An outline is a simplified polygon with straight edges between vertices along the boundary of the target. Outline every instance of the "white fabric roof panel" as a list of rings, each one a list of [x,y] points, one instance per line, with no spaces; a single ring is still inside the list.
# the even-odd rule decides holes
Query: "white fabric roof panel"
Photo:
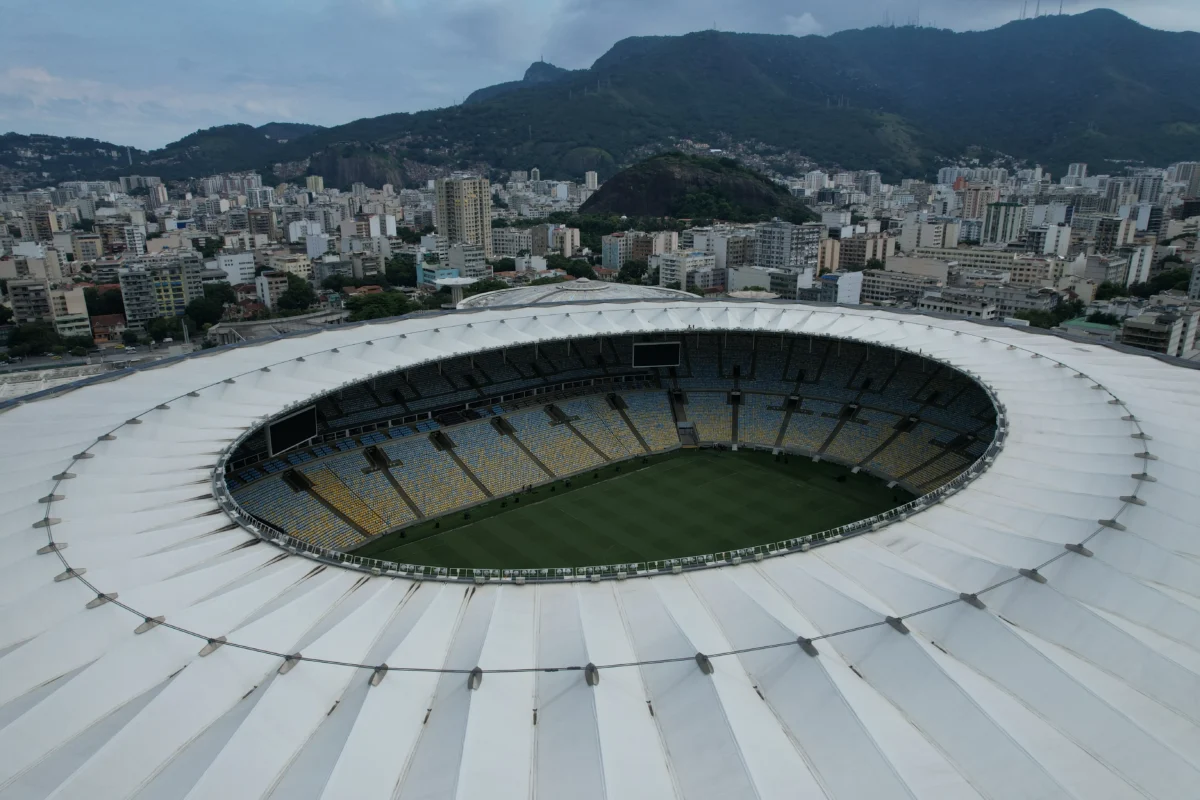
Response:
[[[486,309],[348,327],[209,354],[30,402],[0,414],[0,750],[0,797],[41,798],[588,798],[1180,798],[1200,785],[1200,568],[1194,520],[1200,512],[1200,374],[1150,358],[1006,328],[872,310],[682,301]],[[991,467],[957,494],[879,532],[757,563],[619,582],[511,585],[409,581],[320,564],[258,540],[220,513],[209,479],[222,451],[247,428],[318,393],[417,363],[504,346],[606,334],[685,330],[732,330],[837,336],[921,352],[976,375],[1006,407],[1007,439]],[[596,686],[584,680],[588,662],[600,666]],[[65,549],[40,555],[51,534]],[[467,688],[475,666],[484,670],[477,688]],[[1093,557],[1063,549],[1083,541]],[[814,638],[815,657],[794,642]],[[285,654],[305,657],[281,672]],[[982,610],[959,599],[978,592]]]

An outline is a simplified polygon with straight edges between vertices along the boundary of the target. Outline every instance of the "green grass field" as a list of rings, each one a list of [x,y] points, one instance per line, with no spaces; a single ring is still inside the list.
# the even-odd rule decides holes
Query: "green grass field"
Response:
[[[470,510],[469,520],[461,512],[408,528],[403,539],[395,532],[358,549],[355,554],[405,563],[463,568],[534,568],[587,566],[681,557],[752,546],[826,530],[880,513],[913,499],[900,488],[889,489],[879,479],[829,463],[793,456],[788,463],[777,462],[770,453],[751,451],[682,450],[650,458],[646,465],[637,459],[574,478],[569,488],[560,482],[519,498],[498,499]]]

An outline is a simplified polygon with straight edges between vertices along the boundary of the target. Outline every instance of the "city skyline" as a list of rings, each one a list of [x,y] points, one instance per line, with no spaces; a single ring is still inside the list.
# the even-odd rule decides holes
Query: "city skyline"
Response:
[[[585,0],[546,0],[514,7],[471,1],[435,6],[380,0],[362,0],[338,5],[310,2],[283,10],[270,4],[251,8],[218,2],[205,17],[189,21],[186,29],[161,14],[138,12],[139,3],[124,3],[125,15],[83,4],[64,9],[0,0],[0,12],[22,35],[11,40],[0,59],[0,131],[90,137],[147,149],[160,147],[198,129],[239,122],[257,125],[272,121],[336,125],[359,118],[455,105],[474,89],[518,78],[528,64],[541,58],[566,68],[585,68],[617,41],[628,36],[676,34],[707,28],[739,32],[826,34],[849,28],[914,22],[957,30],[988,29],[1034,13],[1058,13],[1054,1],[950,3],[944,0],[875,0],[850,12],[838,3],[816,0],[802,7],[769,0],[733,11],[717,3],[689,3],[685,14],[676,0],[623,10]],[[1185,0],[1159,0],[1155,2],[1064,0],[1064,14],[1109,7],[1145,25],[1168,30],[1200,29],[1200,7]],[[384,74],[390,79],[362,80],[363,74]],[[60,21],[68,16],[74,24],[64,31]],[[420,18],[419,35],[413,35],[413,19]]]

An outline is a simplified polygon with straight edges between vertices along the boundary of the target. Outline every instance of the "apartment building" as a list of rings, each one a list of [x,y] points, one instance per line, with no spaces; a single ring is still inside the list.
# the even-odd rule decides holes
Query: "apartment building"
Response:
[[[709,290],[725,286],[725,271],[717,269],[715,256],[698,250],[681,250],[655,256],[659,271],[659,286],[677,285],[682,289],[694,289]]]
[[[861,297],[862,303],[916,303],[926,292],[940,288],[943,283],[938,277],[885,270],[864,270]]]
[[[755,244],[757,265],[771,268],[810,267],[816,268],[819,263],[820,242],[825,232],[824,226],[818,223],[807,223],[799,225],[775,219],[756,226]]]
[[[882,263],[886,263],[889,257],[896,254],[896,239],[885,234],[860,234],[839,240],[838,264],[841,269],[851,270],[864,268],[871,260],[876,260]]]
[[[131,261],[118,271],[118,276],[126,311],[128,328],[141,329],[150,319],[182,315],[188,303],[203,296],[203,267],[198,254],[189,252],[165,254]]]
[[[491,229],[491,194],[490,183],[487,179],[463,174],[457,174],[449,178],[440,178],[435,183],[435,225],[439,235],[446,237],[449,243],[473,244],[483,246],[487,261],[493,258]]]

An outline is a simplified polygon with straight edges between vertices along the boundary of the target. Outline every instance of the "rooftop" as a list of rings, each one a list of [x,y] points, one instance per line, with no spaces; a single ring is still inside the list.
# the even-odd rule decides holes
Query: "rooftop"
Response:
[[[584,278],[557,283],[519,287],[480,294],[466,299],[459,304],[459,308],[483,308],[578,302],[605,302],[639,300],[660,300],[685,299],[694,300],[696,296],[687,292],[661,287],[595,281]]]

